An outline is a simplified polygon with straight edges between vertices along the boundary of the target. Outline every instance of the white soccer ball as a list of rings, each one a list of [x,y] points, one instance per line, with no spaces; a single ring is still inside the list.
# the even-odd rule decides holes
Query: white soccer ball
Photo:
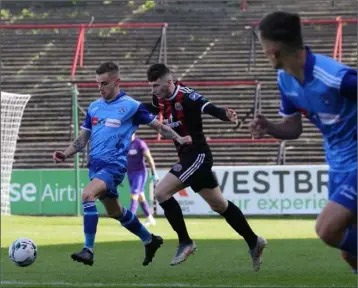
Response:
[[[17,266],[24,267],[28,266],[34,263],[37,257],[37,247],[35,243],[30,239],[24,238],[18,238],[20,239],[15,240],[9,248],[9,257]]]

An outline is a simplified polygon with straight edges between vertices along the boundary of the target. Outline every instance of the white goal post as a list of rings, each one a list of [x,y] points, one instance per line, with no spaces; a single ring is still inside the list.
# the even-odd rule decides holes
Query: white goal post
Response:
[[[7,215],[11,214],[10,207],[10,199],[9,195],[11,175],[14,158],[20,125],[24,110],[31,96],[28,94],[21,94],[9,93],[1,91],[1,215]]]

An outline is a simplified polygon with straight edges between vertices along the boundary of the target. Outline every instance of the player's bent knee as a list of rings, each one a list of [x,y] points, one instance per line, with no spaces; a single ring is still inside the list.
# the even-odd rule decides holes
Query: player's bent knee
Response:
[[[96,199],[95,194],[89,190],[87,190],[85,189],[82,194],[82,200],[83,202],[90,201],[95,201]]]
[[[321,240],[325,243],[330,246],[336,247],[338,245],[339,239],[337,239],[337,231],[330,225],[328,225],[324,223],[317,222],[315,227],[316,233]]]
[[[165,193],[162,192],[164,191],[156,190],[154,192],[155,197],[159,203],[161,203],[165,201],[166,200],[167,200],[165,196]]]
[[[228,206],[227,202],[217,202],[219,203],[210,204],[211,209],[216,212],[220,214],[224,213],[226,210]]]
[[[139,195],[137,194],[132,194],[131,197],[133,200],[138,201],[139,199]]]
[[[115,211],[107,212],[107,216],[114,219],[118,219],[121,215],[122,214],[120,210],[119,211]]]
[[[163,189],[155,189],[154,194],[158,202],[161,203],[171,198],[172,195]]]
[[[94,178],[84,189],[82,193],[82,201],[95,201],[97,198],[102,196],[105,195],[105,194],[107,190],[107,185],[103,180],[96,178]]]
[[[106,211],[108,217],[117,219],[121,216],[123,212],[123,208],[122,206],[117,199],[113,198],[106,197],[102,199],[101,200],[101,201]]]
[[[328,245],[334,247],[338,247],[341,242],[348,224],[351,217],[351,212],[339,204],[333,202],[329,202],[323,210],[317,219],[316,225],[315,227],[316,233],[321,240]]]
[[[141,202],[145,201],[146,200],[145,195],[144,193],[140,193],[138,196],[138,201]]]
[[[183,188],[183,183],[174,175],[170,173],[168,173],[156,186],[154,191],[154,195],[160,204],[161,203],[162,203],[169,199],[177,192],[181,189]]]
[[[121,207],[120,206],[116,206],[112,205],[114,206],[106,207],[107,216],[111,218],[117,219],[121,216],[123,212]]]
[[[224,213],[225,212],[227,207],[224,205],[212,205],[210,206],[212,210],[220,214]]]

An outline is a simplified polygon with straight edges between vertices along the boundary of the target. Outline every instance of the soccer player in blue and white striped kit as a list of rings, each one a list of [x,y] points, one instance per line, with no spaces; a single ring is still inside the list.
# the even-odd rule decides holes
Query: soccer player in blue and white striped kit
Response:
[[[356,224],[357,204],[357,70],[342,64],[329,57],[313,53],[308,46],[304,46],[301,31],[301,23],[299,15],[285,12],[274,12],[263,18],[259,25],[259,38],[265,54],[274,68],[278,70],[277,80],[281,96],[281,104],[280,113],[283,117],[283,121],[275,123],[267,120],[264,116],[260,115],[250,123],[251,132],[255,138],[262,138],[266,133],[278,139],[297,139],[302,132],[302,125],[301,114],[308,118],[321,132],[323,136],[327,162],[329,166],[329,201],[319,216],[316,223],[316,231],[321,240],[329,246],[340,249],[344,257],[356,273],[357,269],[357,228]]]
[[[144,267],[151,262],[157,250],[164,241],[161,237],[151,234],[139,221],[133,213],[122,206],[117,199],[118,197],[117,186],[122,182],[127,171],[127,157],[132,135],[140,124],[145,124],[153,128],[165,138],[172,139],[183,145],[191,141],[191,137],[181,137],[169,127],[162,124],[151,114],[147,111],[141,103],[126,95],[125,91],[120,91],[119,67],[110,61],[100,65],[96,72],[96,78],[102,98],[90,103],[79,137],[64,151],[55,151],[53,155],[54,162],[59,163],[83,149],[90,139],[89,165],[89,177],[91,181],[84,189],[82,193],[82,199],[85,241],[84,247],[80,252],[71,254],[73,260],[92,266],[94,261],[93,252],[94,244],[98,221],[98,214],[95,202],[99,198],[106,209],[108,216],[118,221],[128,230],[139,237],[145,246],[145,257],[143,263]]]

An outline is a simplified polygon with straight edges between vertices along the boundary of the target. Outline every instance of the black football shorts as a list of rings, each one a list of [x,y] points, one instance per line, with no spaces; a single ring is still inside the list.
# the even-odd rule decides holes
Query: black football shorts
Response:
[[[180,156],[180,160],[174,165],[170,171],[170,173],[178,177],[180,181],[188,187],[189,186],[196,192],[200,192],[202,189],[207,188],[212,189],[218,187],[218,182],[216,177],[212,170],[213,162],[212,156],[210,151],[206,152],[194,153],[186,153]]]

